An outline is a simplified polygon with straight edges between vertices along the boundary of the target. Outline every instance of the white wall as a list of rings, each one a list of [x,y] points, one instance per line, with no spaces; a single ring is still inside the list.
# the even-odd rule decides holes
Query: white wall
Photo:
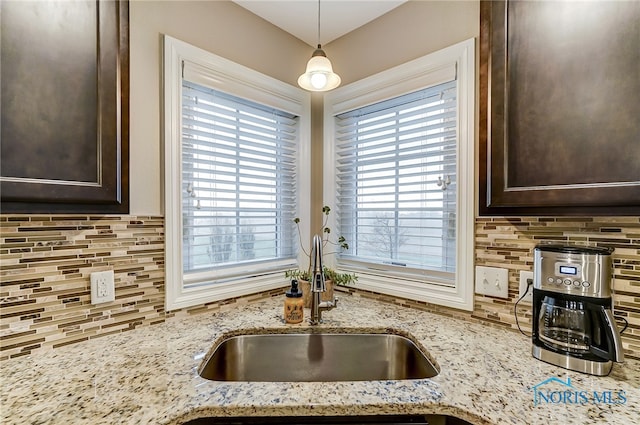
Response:
[[[479,0],[463,1],[452,0],[446,1],[434,1],[414,0],[405,3],[379,18],[328,44],[324,48],[334,67],[334,71],[341,76],[343,84],[347,84],[433,52],[470,38],[479,36]]]
[[[164,1],[130,0],[130,181],[131,215],[163,215],[161,188],[162,184],[161,61],[161,35],[165,33],[290,84],[295,85],[314,49],[303,42],[229,1]],[[324,47],[336,70],[346,84],[416,58],[479,34],[479,1],[410,1],[372,22],[332,42]],[[314,144],[322,143],[321,122],[312,122]],[[317,98],[313,105],[322,109],[322,100]],[[321,189],[313,188],[314,193],[321,193]],[[317,164],[321,170],[321,157]]]
[[[229,1],[162,1],[130,0],[130,213],[136,215],[164,215],[162,204],[161,191],[163,177],[161,168],[162,156],[161,50],[162,34],[167,34],[280,80],[295,84],[313,50],[303,42]]]

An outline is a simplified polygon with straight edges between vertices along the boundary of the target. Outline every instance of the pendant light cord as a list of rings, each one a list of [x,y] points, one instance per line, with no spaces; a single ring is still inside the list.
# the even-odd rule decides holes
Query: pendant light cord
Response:
[[[318,46],[319,48],[321,44],[320,41],[320,0],[318,0],[318,23],[317,34]]]

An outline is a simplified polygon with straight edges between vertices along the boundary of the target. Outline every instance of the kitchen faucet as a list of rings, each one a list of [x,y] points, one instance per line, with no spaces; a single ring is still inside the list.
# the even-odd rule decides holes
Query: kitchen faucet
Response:
[[[337,307],[337,299],[334,297],[333,301],[321,301],[321,296],[323,292],[326,292],[326,285],[323,270],[324,270],[322,262],[322,240],[320,236],[316,234],[313,238],[311,250],[312,271],[310,284],[311,290],[311,311],[310,324],[315,325],[322,322],[322,311],[329,310]]]

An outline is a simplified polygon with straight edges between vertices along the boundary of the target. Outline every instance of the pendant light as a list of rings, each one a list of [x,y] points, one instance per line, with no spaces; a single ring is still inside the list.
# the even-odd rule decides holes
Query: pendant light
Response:
[[[326,91],[331,90],[339,86],[341,82],[340,77],[333,72],[332,65],[330,61],[321,47],[320,40],[320,0],[318,0],[318,45],[311,58],[308,62],[306,68],[306,72],[298,78],[298,85],[304,89],[311,91]]]

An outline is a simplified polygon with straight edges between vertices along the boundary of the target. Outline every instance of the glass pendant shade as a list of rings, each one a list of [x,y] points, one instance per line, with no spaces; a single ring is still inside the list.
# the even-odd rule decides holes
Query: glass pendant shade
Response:
[[[304,89],[311,91],[327,91],[339,87],[341,80],[339,76],[333,72],[331,61],[326,56],[326,55],[319,44],[318,47],[314,52],[306,67],[306,72],[298,78],[298,85]]]

